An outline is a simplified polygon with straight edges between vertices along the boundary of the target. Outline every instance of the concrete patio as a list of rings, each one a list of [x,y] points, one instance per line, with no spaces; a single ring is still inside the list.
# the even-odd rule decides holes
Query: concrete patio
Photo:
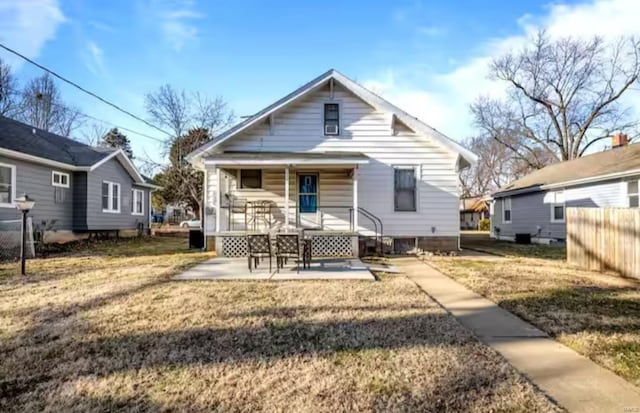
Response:
[[[366,265],[356,258],[339,258],[313,259],[310,268],[303,269],[301,264],[299,273],[296,272],[295,260],[290,260],[280,271],[276,273],[276,261],[273,257],[273,267],[270,273],[268,260],[261,262],[257,269],[249,272],[246,258],[227,258],[222,257],[209,260],[173,277],[174,280],[271,280],[275,281],[294,280],[367,280],[371,281],[376,280]]]

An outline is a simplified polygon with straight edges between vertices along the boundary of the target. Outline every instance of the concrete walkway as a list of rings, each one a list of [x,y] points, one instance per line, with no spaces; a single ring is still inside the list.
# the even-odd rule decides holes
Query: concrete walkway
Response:
[[[640,411],[640,390],[615,374],[601,367],[551,338],[547,334],[451,279],[427,264],[413,258],[404,258],[393,261],[395,265],[429,295],[454,316],[467,328],[476,334],[478,338],[499,352],[511,364],[560,405],[571,412],[609,412]]]

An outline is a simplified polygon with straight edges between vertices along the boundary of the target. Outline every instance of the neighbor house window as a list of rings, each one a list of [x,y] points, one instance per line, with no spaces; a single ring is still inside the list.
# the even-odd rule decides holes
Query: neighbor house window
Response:
[[[565,222],[565,214],[564,191],[551,192],[551,222]]]
[[[143,190],[136,189],[132,189],[132,215],[144,215],[143,210],[144,194]]]
[[[413,167],[394,167],[394,210],[398,212],[415,212],[417,209],[417,194],[416,169]]]
[[[262,169],[240,169],[239,172],[239,177],[240,189],[258,189],[262,188]]]
[[[640,207],[639,188],[639,181],[628,181],[627,184],[627,189],[628,207]]]
[[[56,171],[52,171],[52,185],[56,187],[70,188],[69,187],[69,174],[67,173],[60,172]]]
[[[512,215],[512,213],[511,198],[509,197],[503,199],[503,223],[511,223]]]
[[[15,199],[15,194],[16,190],[15,186],[16,174],[16,170],[14,165],[4,164],[0,164],[0,207],[14,207],[13,203]]]
[[[339,127],[340,129],[339,120],[339,104],[335,103],[324,103],[324,135],[339,135]]]
[[[102,184],[102,208],[103,212],[116,213],[120,213],[120,184],[112,182],[104,181]]]

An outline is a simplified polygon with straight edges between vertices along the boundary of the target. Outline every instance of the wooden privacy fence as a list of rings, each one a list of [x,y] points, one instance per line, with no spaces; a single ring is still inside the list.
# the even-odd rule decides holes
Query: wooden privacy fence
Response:
[[[567,208],[566,220],[567,240],[567,259],[569,263],[591,270],[604,271],[614,271],[624,276],[640,278],[640,209],[634,208],[572,208]]]

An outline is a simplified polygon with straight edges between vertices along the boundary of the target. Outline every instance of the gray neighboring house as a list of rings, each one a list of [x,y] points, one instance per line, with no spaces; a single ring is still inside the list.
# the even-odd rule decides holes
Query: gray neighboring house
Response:
[[[46,242],[62,242],[78,238],[91,232],[136,230],[141,227],[148,230],[150,221],[150,193],[157,187],[139,173],[134,165],[122,150],[95,148],[74,140],[41,130],[5,117],[0,117],[0,221],[19,220],[21,215],[14,205],[15,197],[25,193],[35,200],[35,208],[30,213],[34,224],[53,223],[53,231],[47,233]]]
[[[574,160],[557,163],[543,168],[505,186],[493,195],[494,200],[491,213],[491,237],[508,240],[514,240],[517,234],[530,234],[533,242],[546,243],[557,241],[564,241],[566,237],[565,207],[639,207],[640,153],[640,144],[629,144],[626,135],[615,135],[613,141],[613,149],[585,156]]]

